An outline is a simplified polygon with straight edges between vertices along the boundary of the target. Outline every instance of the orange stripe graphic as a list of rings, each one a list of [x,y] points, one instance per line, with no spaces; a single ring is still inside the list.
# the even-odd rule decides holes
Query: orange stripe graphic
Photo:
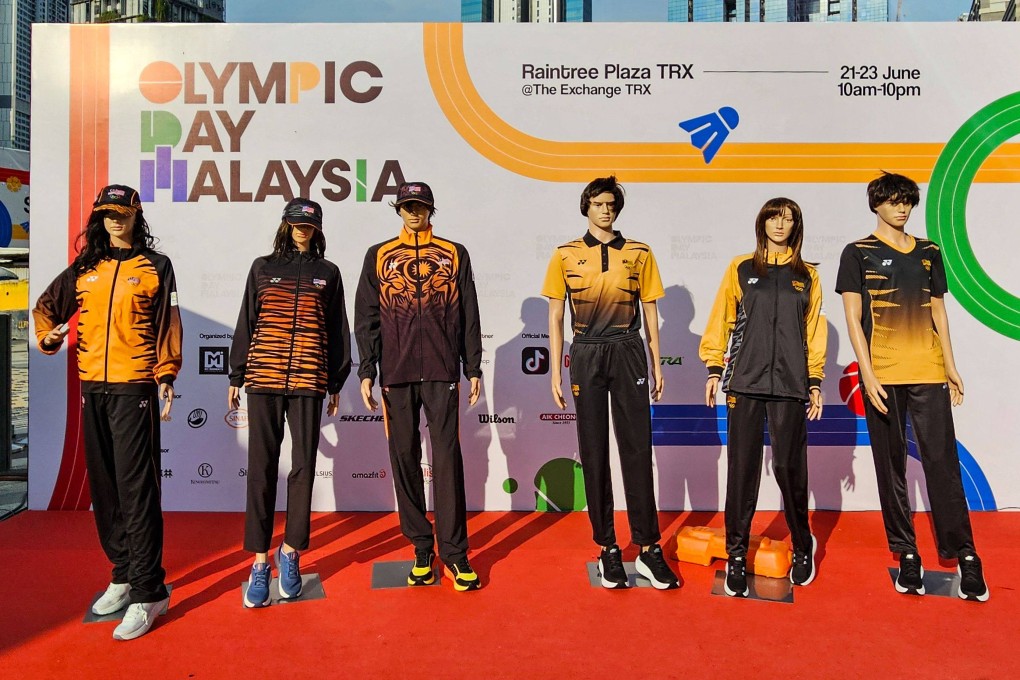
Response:
[[[567,142],[546,140],[526,134],[503,121],[483,100],[471,81],[464,53],[462,24],[452,24],[425,24],[424,29],[424,60],[434,95],[449,122],[468,144],[489,161],[512,172],[535,179],[562,182],[586,182],[594,175],[614,171],[622,181],[637,182],[814,183],[858,183],[871,181],[882,170],[901,172],[927,183],[943,143],[726,143],[710,165],[706,164],[700,151],[687,142],[685,133],[677,127],[677,142]],[[977,176],[976,182],[1020,182],[1020,144],[1004,145],[988,159]]]
[[[68,235],[68,263],[76,256],[77,237],[86,221],[96,192],[108,182],[109,138],[109,93],[110,51],[109,30],[108,26],[70,26],[69,194]],[[67,389],[65,436],[62,459],[48,509],[88,509],[91,503],[85,470],[83,436],[81,425],[81,394],[76,355],[76,319],[68,338],[66,381]]]

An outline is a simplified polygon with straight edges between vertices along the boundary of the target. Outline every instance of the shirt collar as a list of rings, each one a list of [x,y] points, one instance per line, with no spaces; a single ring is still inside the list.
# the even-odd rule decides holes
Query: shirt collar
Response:
[[[626,242],[620,231],[613,230],[614,238],[605,245],[618,250],[622,250]],[[586,231],[583,237],[584,244],[590,247],[595,247],[603,244],[589,231]]]
[[[405,226],[401,227],[399,238],[402,243],[412,246],[416,244],[421,245],[431,243],[433,236],[433,228],[431,223],[428,228],[417,233],[410,230]]]

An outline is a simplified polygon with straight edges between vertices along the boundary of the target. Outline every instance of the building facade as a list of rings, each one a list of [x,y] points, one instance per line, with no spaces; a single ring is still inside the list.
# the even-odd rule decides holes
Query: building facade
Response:
[[[110,22],[129,23],[152,21],[183,23],[225,22],[225,0],[70,0],[70,23],[106,23]]]
[[[462,22],[502,22],[525,23],[569,22],[592,22],[592,0],[462,0]]]
[[[68,0],[0,0],[0,147],[28,150],[30,144],[31,110],[31,24],[37,22],[63,23],[68,19]]]
[[[964,20],[971,21],[1015,21],[1015,0],[1008,1],[1006,0],[973,0],[970,11]],[[1011,13],[1012,19],[1008,18]]]
[[[667,19],[673,22],[853,22],[859,21],[884,22],[889,20],[887,0],[668,0]]]

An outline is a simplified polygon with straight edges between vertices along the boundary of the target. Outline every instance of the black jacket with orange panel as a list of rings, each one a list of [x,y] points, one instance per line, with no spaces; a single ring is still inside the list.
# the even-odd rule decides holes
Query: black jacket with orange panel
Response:
[[[176,282],[170,258],[148,249],[136,247],[132,249],[113,249],[111,258],[102,260],[96,267],[80,275],[71,267],[64,270],[41,295],[33,310],[37,340],[41,351],[47,354],[57,353],[62,343],[50,346],[42,341],[52,329],[68,322],[80,310],[77,329],[77,358],[82,391],[88,393],[149,394],[156,383],[172,384],[181,367],[182,327],[177,302]]]
[[[350,334],[344,301],[343,285],[339,269],[330,261],[308,254],[293,253],[281,256],[271,255],[258,258],[251,265],[230,351],[230,385],[237,387],[244,386],[248,393],[278,394],[321,397],[339,392],[351,370]]]
[[[434,236],[431,227],[417,234],[403,227],[398,237],[371,247],[366,255],[356,297],[355,331],[360,357],[358,378],[375,380],[378,366],[380,384],[384,386],[427,381],[458,382],[462,366],[467,378],[481,377],[482,346],[477,296],[468,252],[463,245]]]

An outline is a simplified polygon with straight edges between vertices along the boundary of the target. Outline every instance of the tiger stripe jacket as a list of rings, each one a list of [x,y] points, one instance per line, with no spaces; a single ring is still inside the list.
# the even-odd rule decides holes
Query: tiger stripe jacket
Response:
[[[155,383],[173,384],[182,364],[182,326],[178,307],[175,277],[170,258],[148,249],[138,247],[131,249],[113,249],[110,258],[102,260],[92,269],[78,276],[69,266],[43,292],[33,310],[38,348],[46,354],[55,354],[63,344],[48,345],[43,340],[51,330],[68,322],[80,310],[77,328],[77,362],[83,393],[148,394]]]
[[[251,265],[230,351],[230,386],[245,388],[248,393],[278,394],[321,397],[339,392],[351,371],[350,332],[345,308],[343,286],[339,269],[330,261],[304,253],[295,253],[278,257],[273,255],[257,258]]]
[[[397,237],[371,247],[366,254],[356,296],[355,331],[360,357],[358,379],[376,379],[378,366],[379,381],[382,386],[428,381],[459,382],[461,365],[466,378],[481,377],[482,346],[477,296],[468,252],[462,245],[435,236],[431,227],[417,234],[403,227]]]

